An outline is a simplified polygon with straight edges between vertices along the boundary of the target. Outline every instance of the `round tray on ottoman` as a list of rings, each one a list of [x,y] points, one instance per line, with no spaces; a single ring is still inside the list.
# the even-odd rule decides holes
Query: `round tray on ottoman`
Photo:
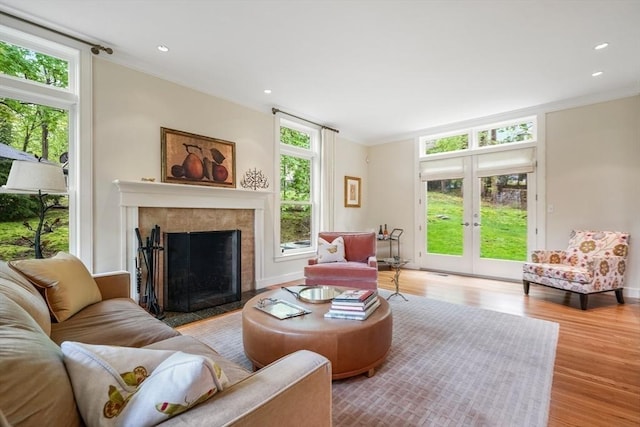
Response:
[[[374,374],[374,369],[384,361],[390,348],[392,339],[392,315],[387,301],[379,296],[380,306],[365,321],[324,318],[324,314],[330,309],[331,303],[319,304],[306,303],[298,300],[289,292],[282,290],[274,290],[259,294],[246,303],[242,312],[242,327],[244,350],[246,355],[256,368],[261,368],[286,355],[302,349],[313,351],[326,357],[331,361],[333,379],[341,379],[365,373],[370,377]],[[311,311],[309,314],[285,319],[279,319],[255,308],[259,301],[265,297],[287,301]]]

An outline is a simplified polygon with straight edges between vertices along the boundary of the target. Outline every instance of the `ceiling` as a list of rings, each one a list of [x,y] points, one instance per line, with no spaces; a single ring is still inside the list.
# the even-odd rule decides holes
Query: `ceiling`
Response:
[[[640,93],[640,0],[530,1],[509,0],[379,1],[161,0],[0,0],[0,9],[111,47],[114,55],[100,53],[101,57],[267,113],[273,106],[341,130],[341,136],[364,145],[388,141],[429,128],[575,98],[592,97],[613,93]],[[595,44],[609,42],[607,49],[594,50]],[[167,45],[168,53],[158,52],[157,45]],[[604,71],[600,77],[591,77],[594,71]]]

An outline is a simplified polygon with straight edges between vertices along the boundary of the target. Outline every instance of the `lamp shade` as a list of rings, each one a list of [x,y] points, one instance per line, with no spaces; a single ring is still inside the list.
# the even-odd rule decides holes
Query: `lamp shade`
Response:
[[[63,170],[60,166],[41,162],[23,161],[13,160],[7,183],[3,187],[4,192],[36,192],[40,191],[51,194],[62,194],[67,192],[66,183]]]

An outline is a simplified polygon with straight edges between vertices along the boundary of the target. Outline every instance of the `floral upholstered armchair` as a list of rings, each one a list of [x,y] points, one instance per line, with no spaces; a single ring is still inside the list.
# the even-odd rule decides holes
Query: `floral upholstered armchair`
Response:
[[[532,262],[528,262],[523,265],[523,277],[524,293],[528,296],[530,283],[539,284],[580,294],[581,310],[587,310],[588,294],[610,291],[615,291],[617,300],[620,304],[624,304],[623,293],[623,288],[629,241],[629,234],[618,232],[573,230],[570,236],[569,243],[567,250],[539,251],[532,251]]]

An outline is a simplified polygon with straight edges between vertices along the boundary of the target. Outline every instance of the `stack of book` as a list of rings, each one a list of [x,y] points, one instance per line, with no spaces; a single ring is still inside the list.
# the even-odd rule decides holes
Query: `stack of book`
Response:
[[[348,290],[339,295],[332,300],[331,309],[323,316],[326,318],[332,318],[356,320],[365,320],[379,307],[380,303],[378,297],[377,291],[373,290]]]

